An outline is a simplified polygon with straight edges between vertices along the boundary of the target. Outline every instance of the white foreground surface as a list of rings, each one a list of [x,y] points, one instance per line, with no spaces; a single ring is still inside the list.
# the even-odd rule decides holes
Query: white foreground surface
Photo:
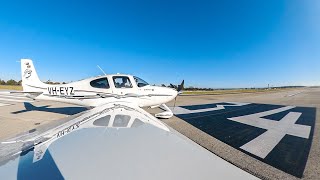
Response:
[[[157,124],[158,119],[153,119],[141,109],[137,111],[130,109],[119,107],[95,117],[88,121],[83,121],[83,117],[88,117],[102,109],[93,109],[69,122],[82,122],[77,129],[73,130],[62,136],[59,128],[43,134],[54,134],[58,132],[60,138],[53,137],[45,143],[39,144],[49,146],[46,150],[36,146],[34,150],[30,151],[19,156],[14,156],[8,161],[0,163],[0,177],[4,179],[105,179],[157,179],[161,180],[192,179],[257,179],[257,178],[218,157],[172,129],[166,130]],[[44,156],[39,160],[34,160],[34,151],[38,154],[40,149],[45,152]]]

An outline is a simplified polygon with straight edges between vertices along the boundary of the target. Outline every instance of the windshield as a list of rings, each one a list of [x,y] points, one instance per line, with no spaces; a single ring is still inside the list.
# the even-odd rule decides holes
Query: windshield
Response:
[[[136,82],[138,87],[141,87],[149,85],[147,82],[138,77],[134,77],[134,78]]]

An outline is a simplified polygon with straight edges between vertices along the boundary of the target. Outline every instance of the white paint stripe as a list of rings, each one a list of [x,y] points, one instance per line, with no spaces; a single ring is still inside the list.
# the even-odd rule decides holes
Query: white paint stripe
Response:
[[[0,91],[0,94],[11,94],[11,92],[13,92],[18,93],[23,91]]]
[[[265,158],[281,140],[286,134],[303,138],[308,139],[310,135],[311,127],[305,125],[295,124],[302,114],[303,113],[297,112],[290,112],[284,117],[279,121],[272,120],[263,118],[262,117],[270,115],[289,110],[295,107],[292,106],[284,107],[272,110],[254,114],[237,117],[229,118],[227,119],[260,128],[266,129],[267,131],[256,138],[247,143],[240,148],[262,158]]]
[[[278,122],[276,121],[277,124],[273,125],[276,127],[269,127],[269,130],[251,141],[241,147],[240,148],[258,156],[262,158],[265,158],[272,150],[281,140],[287,133],[286,131],[290,129],[294,123],[298,120],[301,115],[301,113],[294,112],[290,112],[283,118]],[[298,134],[294,134],[298,136],[300,135]],[[304,131],[302,130],[302,132],[306,132]]]
[[[19,99],[29,99],[25,96],[16,96],[4,95],[0,95],[0,97],[8,98]]]
[[[0,93],[0,96],[7,96],[20,97],[27,97],[25,95],[21,93],[22,94],[18,94],[6,93]]]
[[[250,104],[251,103],[246,103],[230,102],[225,102],[233,105],[221,105],[217,104],[215,108],[200,109],[196,110],[190,110],[180,107],[174,107],[176,108],[170,107],[170,108],[174,114],[178,115],[179,114],[187,114],[203,112],[214,111],[225,109],[225,107],[229,107],[242,106]]]
[[[297,95],[303,92],[298,92],[293,94],[288,95],[286,96],[291,97]]]
[[[287,106],[280,108],[276,109],[263,112],[252,114],[245,117],[255,117],[253,118],[258,117],[262,117],[267,116],[281,112],[295,108],[295,106]]]
[[[286,107],[280,108],[272,110],[259,113],[242,116],[238,117],[228,118],[230,120],[253,126],[265,129],[268,129],[277,128],[278,124],[278,121],[270,120],[262,118],[260,117],[262,117],[274,114],[288,110],[295,108],[292,106],[288,106]]]
[[[6,106],[11,104],[0,103],[0,107],[2,106]]]
[[[30,100],[24,100],[12,99],[4,98],[0,98],[0,101],[13,102],[34,102]]]
[[[268,131],[264,133],[259,136],[241,147],[240,148],[248,152],[264,159],[274,148],[281,140],[285,135],[286,134],[273,130],[268,130]]]

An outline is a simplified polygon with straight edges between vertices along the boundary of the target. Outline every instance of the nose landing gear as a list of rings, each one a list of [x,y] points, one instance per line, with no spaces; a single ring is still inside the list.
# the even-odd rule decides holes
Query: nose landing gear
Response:
[[[172,117],[173,115],[173,113],[170,108],[169,108],[164,104],[162,104],[158,107],[164,110],[164,112],[159,113],[155,114],[155,117],[163,119],[168,119]]]

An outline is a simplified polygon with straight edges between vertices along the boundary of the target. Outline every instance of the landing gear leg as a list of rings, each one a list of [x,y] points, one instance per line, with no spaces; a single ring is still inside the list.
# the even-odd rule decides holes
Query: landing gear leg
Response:
[[[164,104],[163,104],[158,107],[162,109],[165,111],[157,114],[155,114],[155,117],[159,118],[168,119],[172,117],[173,116],[173,112]]]

